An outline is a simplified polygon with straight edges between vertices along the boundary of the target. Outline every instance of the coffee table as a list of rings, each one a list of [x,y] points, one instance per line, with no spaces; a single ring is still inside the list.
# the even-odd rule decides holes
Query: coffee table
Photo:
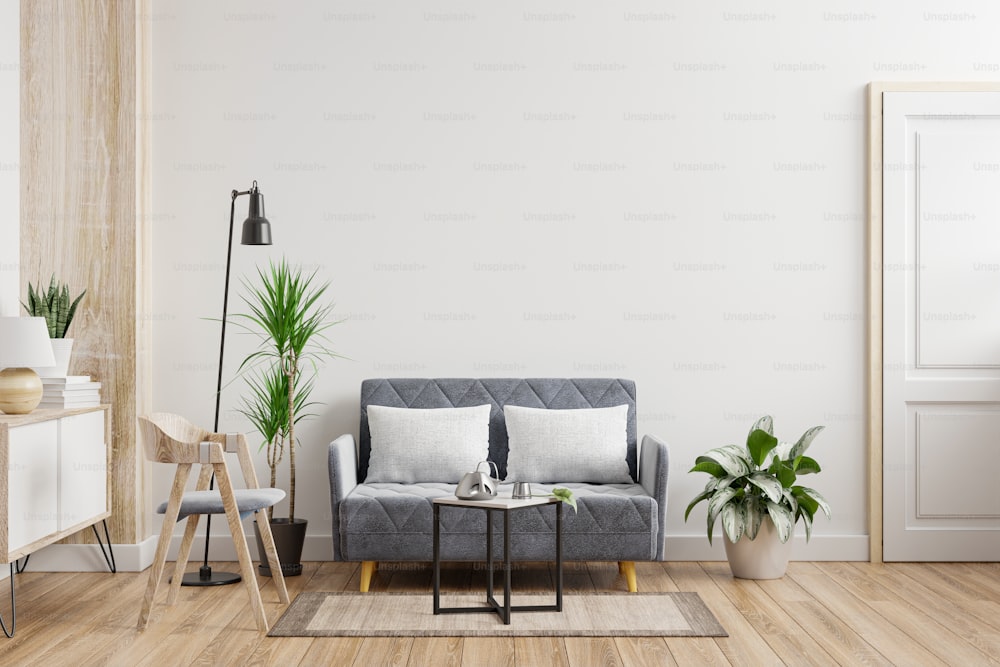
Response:
[[[562,529],[562,502],[554,497],[541,497],[521,499],[514,499],[508,496],[499,496],[489,500],[464,500],[453,497],[433,498],[433,611],[435,615],[446,613],[459,613],[496,612],[504,624],[510,624],[512,611],[562,611],[563,584]],[[486,544],[488,577],[486,591],[486,607],[442,607],[440,603],[440,510],[441,506],[448,506],[484,510],[486,514]],[[511,605],[511,549],[510,514],[515,511],[554,503],[556,515],[555,548],[556,568],[555,605]],[[504,570],[503,605],[494,597],[493,512],[503,512],[504,540],[502,565]]]

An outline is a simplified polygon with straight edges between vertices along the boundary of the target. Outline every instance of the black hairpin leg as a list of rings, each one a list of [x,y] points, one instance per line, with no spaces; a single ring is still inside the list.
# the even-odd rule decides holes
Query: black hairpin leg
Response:
[[[7,638],[12,638],[16,628],[16,612],[14,580],[15,572],[15,564],[13,561],[10,565],[10,589],[11,611],[11,624],[9,630],[1,614],[0,617],[0,626]]]
[[[95,537],[111,573],[116,573],[116,565],[114,557],[112,545],[110,539],[106,520],[102,521],[104,532],[104,538],[107,543],[107,551],[105,551],[104,543],[102,543],[101,538],[94,523],[92,526]]]
[[[14,578],[16,574],[22,573],[26,568],[30,554],[20,562],[16,560],[10,563],[10,580],[11,624],[9,629],[0,613],[0,626],[7,638],[12,638],[16,628],[16,604]],[[101,549],[102,554],[111,572],[116,573],[116,565],[106,520],[102,520],[105,535],[103,543],[94,523],[92,527],[96,540]],[[108,543],[105,551],[104,542]]]

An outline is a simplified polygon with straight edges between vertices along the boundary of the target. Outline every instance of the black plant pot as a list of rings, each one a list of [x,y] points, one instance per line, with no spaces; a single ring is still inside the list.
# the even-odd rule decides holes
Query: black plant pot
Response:
[[[283,576],[299,576],[302,572],[301,558],[308,520],[302,519],[295,519],[294,523],[289,523],[288,519],[273,519],[270,524]],[[256,522],[254,522],[254,530],[258,547],[259,561],[259,573],[263,576],[271,576],[271,570],[267,562],[267,558]]]

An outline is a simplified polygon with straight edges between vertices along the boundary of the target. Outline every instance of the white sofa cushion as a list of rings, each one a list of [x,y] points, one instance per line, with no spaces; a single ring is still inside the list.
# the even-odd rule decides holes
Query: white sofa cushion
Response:
[[[476,469],[477,463],[489,457],[489,423],[491,407],[487,405],[458,408],[417,409],[369,405],[367,411],[371,436],[371,453],[366,482],[398,482],[403,483],[434,482],[457,483],[463,475]]]
[[[543,409],[504,405],[504,412],[509,444],[506,480],[545,483],[579,482],[596,483],[631,483],[627,460],[627,427],[628,405],[605,408],[577,409]]]

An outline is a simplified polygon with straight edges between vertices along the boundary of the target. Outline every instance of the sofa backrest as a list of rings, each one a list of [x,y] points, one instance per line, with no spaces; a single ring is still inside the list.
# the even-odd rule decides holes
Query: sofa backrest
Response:
[[[627,461],[632,480],[637,480],[637,447],[635,381],[624,379],[583,378],[541,378],[537,379],[495,378],[474,379],[458,378],[427,379],[409,378],[364,379],[361,388],[359,454],[359,480],[366,478],[370,458],[371,440],[367,410],[368,405],[413,408],[467,407],[491,404],[489,457],[498,465],[501,480],[506,477],[508,439],[503,410],[504,405],[554,409],[572,409],[610,407],[625,404],[629,406],[627,424]]]

